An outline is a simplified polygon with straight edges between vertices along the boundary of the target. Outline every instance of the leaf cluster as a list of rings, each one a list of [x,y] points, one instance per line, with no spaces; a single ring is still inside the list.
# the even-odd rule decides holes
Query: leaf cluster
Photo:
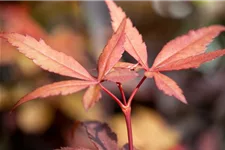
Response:
[[[148,61],[147,47],[143,40],[141,35],[133,25],[131,20],[126,15],[121,8],[117,6],[112,0],[105,0],[106,3],[110,11],[110,15],[112,20],[112,27],[114,31],[113,35],[111,36],[98,59],[98,65],[97,67],[98,73],[97,77],[92,75],[77,61],[70,56],[55,50],[49,46],[41,38],[39,41],[28,35],[23,35],[16,33],[0,33],[0,37],[6,40],[12,45],[17,47],[18,51],[22,53],[33,61],[37,65],[43,69],[58,74],[75,78],[72,80],[62,81],[43,86],[22,97],[15,105],[13,109],[26,102],[38,98],[44,98],[50,96],[71,94],[82,90],[87,89],[83,97],[83,104],[85,109],[87,110],[93,106],[101,97],[101,90],[110,93],[102,84],[103,82],[108,81],[118,84],[121,89],[121,83],[136,78],[140,69],[144,70],[144,76],[138,85],[138,87],[143,83],[146,78],[154,78],[157,87],[169,96],[173,96],[184,103],[187,103],[186,99],[182,91],[175,81],[161,73],[165,71],[169,71],[196,68],[202,64],[225,54],[225,49],[215,51],[206,53],[207,45],[217,36],[222,32],[225,31],[225,27],[220,25],[214,25],[196,30],[191,30],[186,34],[168,42],[162,49],[155,59],[153,65],[149,68]],[[110,134],[110,137],[114,137],[114,133],[111,133],[106,125],[95,122],[90,122],[88,123],[83,123],[91,140],[99,150],[108,148],[100,148],[103,146],[99,142],[103,141],[110,144],[107,146],[118,148],[116,142],[116,138],[112,138],[113,140],[105,138],[106,134]],[[125,51],[131,55],[138,63],[134,64],[127,62],[120,62],[121,57]],[[131,101],[136,92],[135,90],[126,104],[126,99],[123,103],[116,101],[123,106],[130,106]],[[61,148],[66,150],[71,148]]]

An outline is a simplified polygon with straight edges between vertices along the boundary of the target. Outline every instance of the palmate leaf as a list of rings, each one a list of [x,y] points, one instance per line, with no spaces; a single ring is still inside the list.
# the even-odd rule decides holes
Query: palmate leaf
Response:
[[[173,40],[166,44],[156,58],[153,64],[152,68],[145,72],[145,76],[149,78],[155,77],[156,84],[159,89],[164,91],[164,93],[168,95],[173,96],[185,103],[186,103],[185,97],[183,95],[181,90],[173,80],[162,74],[158,71],[168,71],[186,69],[199,67],[203,63],[212,60],[225,54],[225,50],[219,50],[214,52],[204,53],[206,49],[208,44],[221,32],[225,30],[225,27],[218,25],[208,27],[199,29],[195,31],[191,31],[186,35],[184,35]]]
[[[47,45],[45,43],[43,40],[38,41],[33,38],[29,36],[25,36],[15,33],[0,33],[0,37],[5,39],[14,46],[16,46],[20,52],[24,54],[42,68],[49,71],[60,74],[85,80],[88,81],[76,80],[58,82],[41,87],[28,94],[19,100],[13,108],[14,109],[18,106],[26,102],[36,98],[43,98],[49,96],[57,95],[61,94],[64,95],[73,93],[83,89],[90,86],[90,87],[84,95],[83,102],[85,109],[88,109],[94,105],[98,100],[101,97],[100,88],[97,84],[98,84],[102,77],[110,71],[111,69],[118,61],[121,58],[124,51],[123,46],[125,39],[124,31],[126,23],[126,19],[124,19],[117,31],[112,37],[109,41],[100,57],[99,62],[99,81],[97,81],[75,60],[71,57],[64,54],[56,51]]]
[[[208,27],[199,29],[195,31],[191,31],[186,35],[184,35],[173,40],[167,43],[163,48],[156,58],[153,64],[152,69],[153,70],[157,70],[157,68],[161,68],[162,66],[166,66],[167,64],[193,56],[195,56],[204,53],[206,49],[208,44],[221,32],[225,30],[225,27],[218,25]]]
[[[127,17],[127,22],[125,30],[126,36],[126,38],[124,46],[125,50],[133,57],[146,69],[148,68],[147,59],[148,58],[146,45],[145,44],[142,39],[142,37],[138,31],[133,25],[130,19],[128,18]],[[115,4],[112,0],[105,0],[106,3],[110,11],[110,13],[112,21],[112,26],[114,31],[116,31],[123,19],[126,15],[122,10],[122,9]]]
[[[99,73],[98,78],[99,81],[104,78],[104,77],[112,68],[119,60],[121,58],[124,51],[123,45],[125,40],[125,35],[124,31],[126,24],[126,19],[124,18],[120,25],[120,26],[116,32],[114,33],[112,37],[108,42],[103,51],[99,57],[98,65],[98,69]]]
[[[92,81],[94,80],[92,76],[87,72],[85,68],[82,66],[75,60],[71,57],[66,55],[65,54],[52,49],[52,48],[45,44],[46,43],[42,40],[38,41],[32,37],[28,36],[21,35],[16,33],[0,33],[0,37],[1,37],[5,38],[8,42],[17,47],[20,52],[24,54],[29,58],[33,60],[33,62],[42,68],[51,72],[57,73],[58,74],[72,77],[86,80],[90,80]]]
[[[64,95],[71,94],[79,91],[91,85],[93,85],[97,83],[96,81],[90,81],[72,80],[67,80],[69,81],[54,82],[56,83],[46,85],[39,88],[21,98],[14,106],[12,110],[13,110],[20,105],[28,101],[38,98],[44,98],[50,96],[61,95],[59,94]]]
[[[188,103],[187,102],[184,96],[182,91],[176,83],[175,81],[174,81],[170,78],[158,72],[149,72],[144,74],[147,75],[145,76],[152,78],[150,77],[154,77],[157,87],[161,90],[166,94],[170,96],[174,96],[175,97],[184,103]]]

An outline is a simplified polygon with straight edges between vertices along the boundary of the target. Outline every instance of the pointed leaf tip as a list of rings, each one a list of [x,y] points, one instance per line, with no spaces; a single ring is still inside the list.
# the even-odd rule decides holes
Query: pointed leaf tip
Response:
[[[64,95],[71,94],[79,91],[91,85],[96,84],[96,82],[90,81],[72,80],[68,80],[70,81],[65,81],[57,82],[43,86],[26,95],[17,102],[12,109],[12,111],[17,107],[22,104],[31,100],[38,98],[44,98],[50,96],[61,95],[59,94]]]
[[[147,48],[144,42],[143,41],[141,34],[138,31],[133,25],[130,19],[128,17],[125,31],[126,35],[126,38],[124,46],[125,50],[141,64],[146,70],[148,69],[148,65],[147,60],[148,59]],[[110,11],[110,15],[111,17],[113,30],[115,31],[118,29],[119,25],[122,21],[125,16],[126,18],[126,15],[121,8],[116,5],[112,0],[105,0],[106,3]]]
[[[214,26],[205,27],[194,31],[194,30],[189,31],[188,34],[178,37],[173,40],[172,40],[166,44],[156,58],[153,64],[152,69],[156,71],[160,71],[161,70],[157,68],[162,68],[160,67],[166,68],[168,64],[173,63],[171,62],[181,61],[186,58],[196,56],[201,54],[204,53],[207,48],[208,45],[220,32],[225,31],[225,27],[224,26],[216,25],[212,25]],[[168,69],[166,70],[169,70],[169,66]]]
[[[164,71],[177,70],[193,68],[197,68],[202,64],[209,61],[216,59],[217,57],[221,57],[221,56],[225,55],[225,49],[221,50],[219,50],[207,53],[204,53],[199,55],[188,57],[187,58],[176,61],[169,63],[166,65],[159,68],[157,69],[160,71]]]
[[[21,53],[25,54],[25,56],[33,60],[33,62],[43,69],[52,72],[62,75],[81,79],[94,81],[94,78],[88,73],[86,69],[82,66],[75,60],[71,57],[61,52],[59,52],[53,49],[49,46],[41,39],[38,41],[32,37],[31,37],[27,35],[25,36],[20,34],[14,33],[5,33],[1,35],[1,36],[18,49]]]
[[[161,90],[166,94],[170,96],[174,96],[175,97],[182,102],[186,104],[187,104],[187,102],[183,94],[183,92],[180,88],[176,83],[175,81],[168,77],[158,72],[155,72],[153,73],[154,77],[157,87]]]
[[[109,40],[103,51],[99,57],[98,65],[98,69],[99,73],[98,78],[99,81],[103,79],[104,77],[112,68],[119,60],[121,58],[124,51],[123,45],[125,40],[125,34],[124,32],[126,23],[126,19],[124,18],[120,25],[120,26],[117,31],[113,34],[112,38]]]

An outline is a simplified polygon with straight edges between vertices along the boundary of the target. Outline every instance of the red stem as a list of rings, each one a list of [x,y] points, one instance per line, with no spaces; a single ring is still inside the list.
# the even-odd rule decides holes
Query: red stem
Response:
[[[133,138],[132,133],[131,116],[131,104],[134,97],[140,87],[143,83],[145,81],[146,77],[144,76],[140,81],[136,87],[133,91],[129,99],[128,98],[128,102],[126,104],[126,100],[124,92],[122,88],[122,87],[121,83],[117,83],[118,86],[121,93],[124,104],[113,94],[101,84],[99,84],[102,89],[109,95],[114,99],[121,108],[125,117],[126,124],[127,128],[128,140],[129,146],[129,150],[133,150]]]
[[[132,132],[131,117],[131,107],[127,107],[124,109],[122,109],[124,114],[127,128],[128,139],[129,143],[128,141],[129,145],[129,150],[133,150],[133,139]]]
[[[122,108],[125,118],[126,122],[127,130],[129,145],[129,150],[133,150],[133,139],[132,132],[131,117],[131,103],[133,99],[133,98],[137,92],[140,87],[143,83],[145,81],[146,77],[144,76],[133,91],[128,101],[128,103],[127,103],[125,108],[124,109]]]
[[[124,109],[125,107],[117,97],[106,88],[101,84],[99,84],[102,89],[110,96],[114,99],[117,104],[122,108],[120,109]]]
[[[125,95],[124,91],[122,87],[122,84],[118,82],[117,81],[117,85],[119,89],[122,96],[122,98],[125,106],[127,104]]]
[[[131,101],[132,103],[133,98],[142,84],[145,80],[146,78],[146,76],[144,76],[141,80],[133,91],[128,101],[127,106],[131,107],[129,106],[131,106]]]

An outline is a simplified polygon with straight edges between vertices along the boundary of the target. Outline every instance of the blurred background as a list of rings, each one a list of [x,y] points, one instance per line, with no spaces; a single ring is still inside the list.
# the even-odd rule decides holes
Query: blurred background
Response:
[[[94,149],[84,133],[83,129],[78,129],[74,132],[74,125],[77,120],[81,121],[96,120],[108,123],[118,136],[118,142],[121,147],[127,142],[127,137],[124,119],[120,109],[109,96],[102,92],[103,98],[87,113],[82,106],[82,99],[83,91],[72,95],[51,97],[43,99],[37,99],[26,103],[18,108],[9,116],[9,112],[13,105],[23,96],[38,87],[57,81],[65,80],[69,78],[50,73],[41,69],[5,41],[0,38],[0,150],[50,150],[66,146],[84,146]],[[132,108],[132,121],[135,147],[141,150],[225,150],[225,57],[221,57],[196,69],[170,72],[164,72],[170,77],[175,80],[183,90],[189,105],[185,105],[174,98],[165,95],[157,89],[153,81],[149,79],[142,85],[133,102]],[[48,45],[55,49],[73,57],[88,69],[90,73],[96,73],[97,58],[112,34],[111,22],[107,7],[103,1],[96,2],[82,1],[72,1],[70,2],[0,2],[0,30],[6,32],[15,32],[29,35],[37,39],[44,39]],[[118,5],[122,7],[142,35],[148,49],[149,67],[153,63],[154,59],[164,45],[173,38],[186,33],[190,30],[214,24],[225,25],[225,1],[145,1],[141,2],[127,1],[116,1]],[[225,48],[225,33],[221,33],[208,47],[208,51]],[[133,81],[124,85],[127,98],[141,78],[137,78]],[[105,84],[109,89],[119,97],[119,92],[115,84]],[[123,57],[123,61],[136,62],[126,52]]]

